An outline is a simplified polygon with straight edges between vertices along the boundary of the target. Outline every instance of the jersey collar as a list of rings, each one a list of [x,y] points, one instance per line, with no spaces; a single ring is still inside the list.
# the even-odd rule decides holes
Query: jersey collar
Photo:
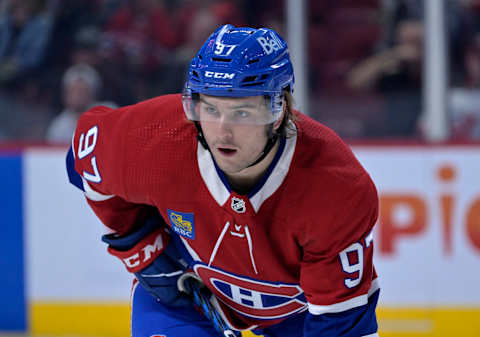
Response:
[[[289,138],[281,140],[279,148],[274,159],[268,168],[266,174],[252,190],[248,197],[256,213],[265,200],[269,198],[281,185],[287,174],[292,160],[296,145],[297,134]],[[203,180],[212,196],[221,207],[229,200],[232,190],[223,172],[216,164],[210,152],[198,143],[197,150],[197,157],[199,169]]]

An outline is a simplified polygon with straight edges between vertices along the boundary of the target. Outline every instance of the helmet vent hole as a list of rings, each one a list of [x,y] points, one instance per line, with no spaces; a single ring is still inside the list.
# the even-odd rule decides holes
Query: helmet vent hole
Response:
[[[247,64],[252,64],[258,62],[259,62],[259,58],[255,58],[257,59],[253,59],[249,60]]]
[[[266,80],[268,78],[268,74],[265,74],[261,75],[261,76],[259,80]]]
[[[221,62],[231,62],[232,59],[228,58],[220,58],[214,57],[213,56],[212,61]]]
[[[242,81],[242,83],[246,83],[255,81],[257,78],[257,76],[249,76],[245,77]]]
[[[263,85],[266,83],[264,82],[252,82],[250,83],[246,83],[240,85],[243,87],[249,87]]]

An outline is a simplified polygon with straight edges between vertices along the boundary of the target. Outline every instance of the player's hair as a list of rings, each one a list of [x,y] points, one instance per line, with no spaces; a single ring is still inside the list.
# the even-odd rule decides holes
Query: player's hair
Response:
[[[293,124],[297,118],[293,111],[294,99],[292,94],[289,89],[284,91],[285,110],[285,114],[281,123],[279,127],[276,132],[279,136],[287,138],[291,137],[295,134],[296,130],[293,126]]]

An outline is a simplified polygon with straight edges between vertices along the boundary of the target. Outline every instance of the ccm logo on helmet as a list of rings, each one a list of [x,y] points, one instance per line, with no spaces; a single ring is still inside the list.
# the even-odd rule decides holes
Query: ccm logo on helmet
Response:
[[[219,72],[205,71],[205,77],[220,79],[232,79],[235,77],[235,73],[227,73]]]
[[[276,51],[282,48],[282,43],[278,38],[278,37],[273,34],[270,34],[270,38],[262,37],[258,37],[257,40],[263,49],[266,54],[269,55],[274,51]]]

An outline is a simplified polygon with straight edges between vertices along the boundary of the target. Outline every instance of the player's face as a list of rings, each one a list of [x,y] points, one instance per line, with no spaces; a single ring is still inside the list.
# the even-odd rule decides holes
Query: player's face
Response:
[[[261,154],[266,144],[268,138],[266,133],[267,125],[246,122],[242,124],[242,119],[257,120],[261,120],[264,116],[268,114],[264,96],[256,96],[241,98],[232,98],[201,95],[197,113],[198,113],[203,133],[209,147],[218,165],[225,173],[230,174],[238,173],[254,162]]]

